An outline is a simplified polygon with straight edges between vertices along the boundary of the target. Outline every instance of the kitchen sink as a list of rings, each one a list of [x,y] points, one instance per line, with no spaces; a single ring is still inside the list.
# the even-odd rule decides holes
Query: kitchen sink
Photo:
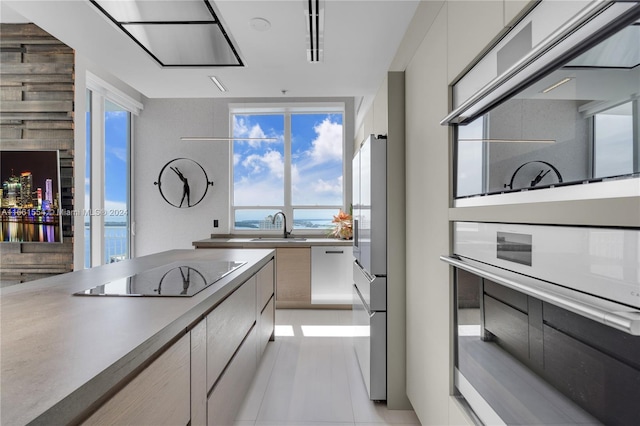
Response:
[[[253,242],[295,242],[306,241],[306,238],[297,238],[293,237],[287,238],[279,237],[257,237],[259,238],[254,238],[250,240]]]

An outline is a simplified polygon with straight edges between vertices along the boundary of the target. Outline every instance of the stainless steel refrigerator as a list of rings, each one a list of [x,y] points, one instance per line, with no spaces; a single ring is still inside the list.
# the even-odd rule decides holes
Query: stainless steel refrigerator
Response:
[[[387,137],[370,135],[361,145],[353,160],[353,219],[354,235],[353,250],[354,256],[353,281],[353,323],[364,331],[354,338],[354,347],[362,374],[370,399],[375,400],[386,400],[387,396],[387,215]]]

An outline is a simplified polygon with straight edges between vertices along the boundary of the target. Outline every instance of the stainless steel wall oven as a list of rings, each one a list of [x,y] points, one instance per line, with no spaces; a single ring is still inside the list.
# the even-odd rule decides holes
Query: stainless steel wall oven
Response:
[[[442,121],[455,126],[455,161],[454,186],[456,206],[465,206],[479,196],[510,193],[640,177],[640,2],[590,2],[542,1],[466,74],[453,87],[454,111]]]
[[[454,255],[442,259],[455,266],[454,299],[455,388],[467,401],[482,424],[566,425],[581,424],[634,425],[640,418],[640,279],[640,230],[632,230],[460,222],[455,225]]]
[[[546,225],[552,220],[513,219],[528,224],[496,223],[506,216],[506,205],[536,205],[535,212],[544,212],[537,203],[591,200],[604,210],[608,199],[623,199],[640,213],[640,1],[559,1],[541,0],[452,86],[453,110],[441,123],[454,126],[453,208],[493,206],[475,218],[473,212],[456,215],[466,221],[454,222],[452,255],[441,258],[454,267],[453,298],[454,385],[456,394],[465,400],[479,424],[557,425],[582,424],[632,425],[640,421],[640,229],[636,219],[620,224],[599,220],[594,224],[564,218],[561,225]]]

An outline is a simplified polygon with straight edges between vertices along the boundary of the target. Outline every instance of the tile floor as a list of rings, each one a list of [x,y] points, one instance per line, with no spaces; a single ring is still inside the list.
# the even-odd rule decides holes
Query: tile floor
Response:
[[[269,343],[259,366],[256,377],[238,416],[236,426],[340,426],[421,425],[413,410],[388,410],[385,404],[372,402],[368,398],[351,343],[351,311],[329,310],[276,310],[276,341]]]

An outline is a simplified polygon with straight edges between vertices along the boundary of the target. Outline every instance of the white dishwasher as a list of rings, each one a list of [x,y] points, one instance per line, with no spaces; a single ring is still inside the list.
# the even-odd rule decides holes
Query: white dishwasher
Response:
[[[353,258],[351,246],[311,246],[311,304],[339,304],[352,305],[352,268]]]

